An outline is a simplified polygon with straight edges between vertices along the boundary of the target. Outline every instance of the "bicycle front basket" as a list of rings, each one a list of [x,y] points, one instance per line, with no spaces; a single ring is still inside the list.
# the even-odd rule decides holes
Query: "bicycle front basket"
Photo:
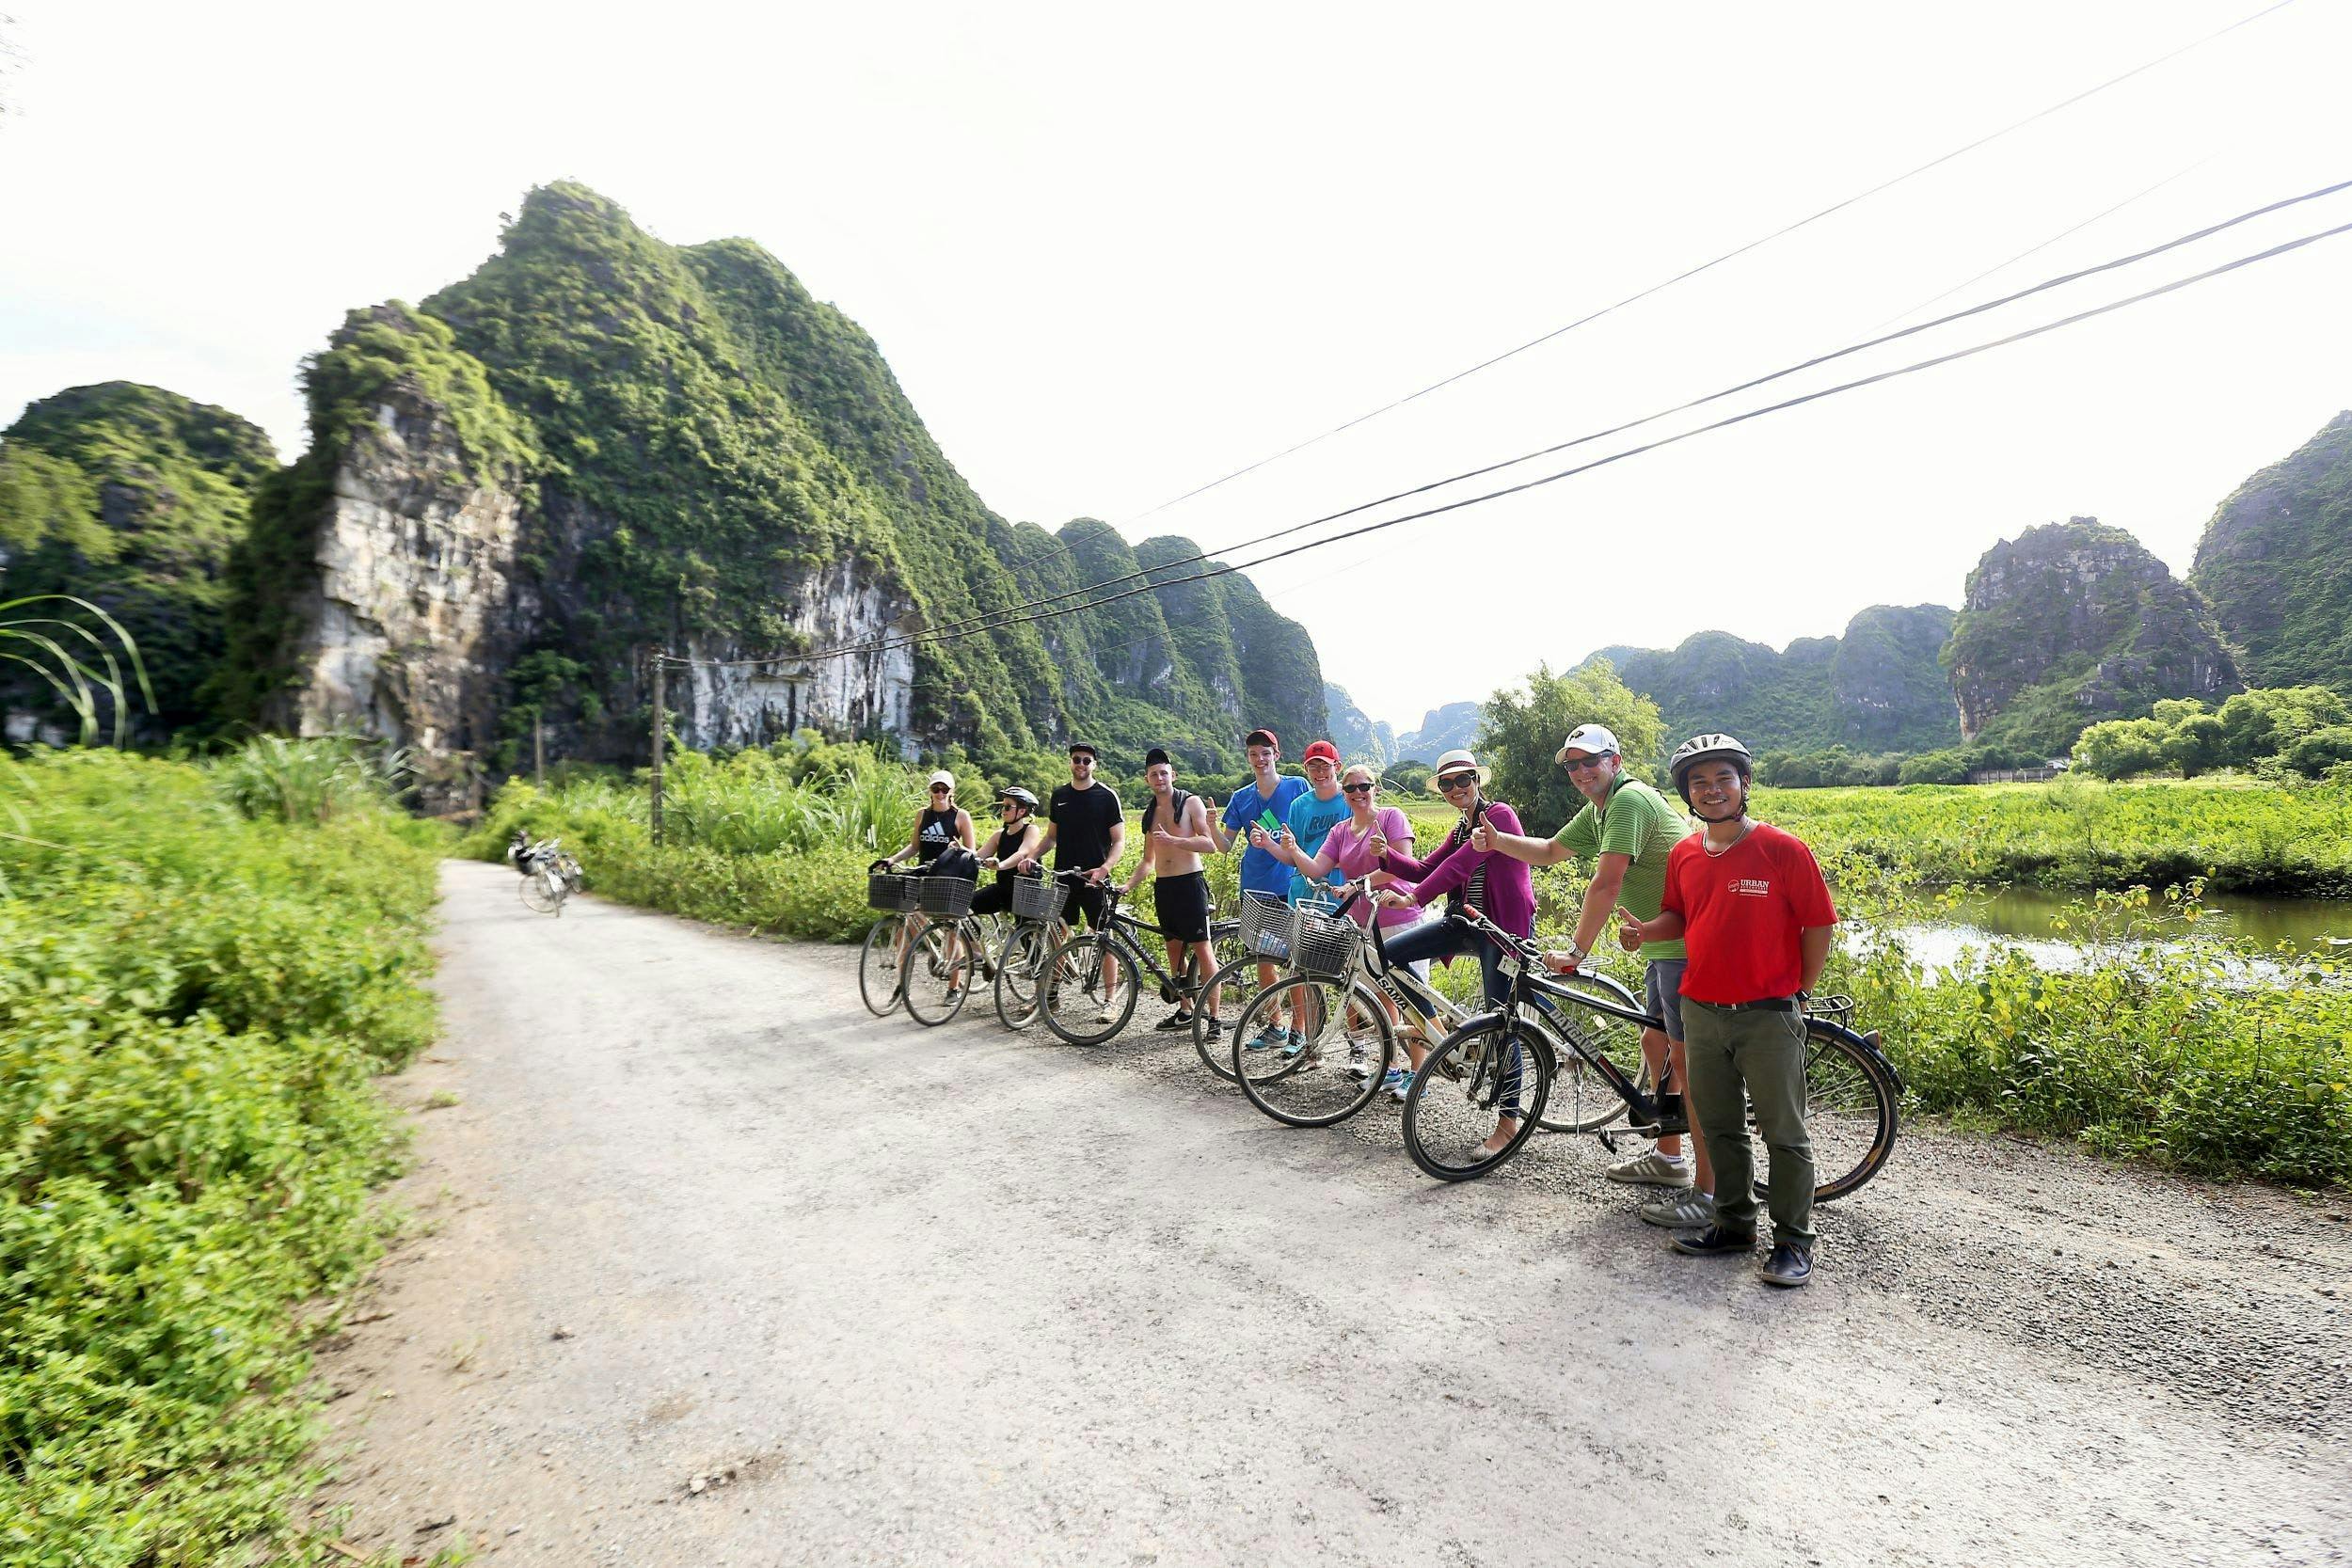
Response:
[[[868,907],[878,911],[899,912],[912,911],[918,908],[916,886],[918,879],[892,873],[868,873]]]
[[[1286,963],[1290,953],[1292,930],[1292,911],[1283,897],[1259,891],[1244,891],[1241,902],[1239,939],[1245,956]]]
[[[917,879],[919,908],[927,914],[950,918],[961,918],[970,914],[977,883],[970,879],[947,877],[930,876]]]
[[[1010,910],[1016,919],[1042,924],[1050,924],[1058,919],[1066,900],[1067,889],[1057,880],[1018,876],[1011,879]]]
[[[1337,979],[1345,977],[1353,969],[1365,932],[1350,919],[1335,916],[1323,908],[1302,904],[1295,911],[1291,948],[1291,968],[1312,977]]]

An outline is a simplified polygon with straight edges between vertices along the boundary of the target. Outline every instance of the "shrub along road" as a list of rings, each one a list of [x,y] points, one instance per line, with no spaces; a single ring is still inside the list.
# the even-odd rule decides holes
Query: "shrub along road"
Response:
[[[1872,1188],[1825,1212],[1821,1274],[1804,1292],[1768,1292],[1740,1265],[1676,1258],[1597,1176],[1599,1150],[1553,1139],[1491,1182],[1441,1189],[1411,1170],[1385,1109],[1337,1133],[1284,1131],[1208,1085],[1185,1043],[1139,1030],[1094,1053],[1001,1031],[984,1011],[935,1031],[861,1010],[850,950],[755,942],[588,899],[556,921],[525,913],[504,869],[448,862],[440,982],[448,1041],[397,1088],[427,1111],[406,1197],[433,1223],[385,1268],[373,1316],[327,1360],[358,1544],[373,1549],[476,1540],[497,1561],[686,1563],[1703,1560],[1837,1563],[2338,1562],[2352,1539],[2344,1300],[2352,1257],[2345,1198],[2194,1185],[2023,1143],[1918,1133]]]

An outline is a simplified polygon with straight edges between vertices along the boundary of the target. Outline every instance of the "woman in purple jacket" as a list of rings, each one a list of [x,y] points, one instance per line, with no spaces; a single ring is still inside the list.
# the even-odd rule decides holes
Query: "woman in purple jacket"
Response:
[[[1470,833],[1484,822],[1504,832],[1519,832],[1518,819],[1511,805],[1485,800],[1481,788],[1491,775],[1468,750],[1454,750],[1440,757],[1436,773],[1437,786],[1462,816],[1438,849],[1419,862],[1375,842],[1384,868],[1412,888],[1384,888],[1380,901],[1391,908],[1423,908],[1442,896],[1449,914],[1466,907],[1477,910],[1506,932],[1523,939],[1533,934],[1534,899],[1529,865],[1499,852],[1478,850],[1468,842]],[[1426,923],[1385,941],[1385,951],[1391,963],[1451,957],[1471,950],[1478,954],[1487,1003],[1500,1006],[1508,990],[1498,971],[1501,955],[1487,940],[1449,921]]]

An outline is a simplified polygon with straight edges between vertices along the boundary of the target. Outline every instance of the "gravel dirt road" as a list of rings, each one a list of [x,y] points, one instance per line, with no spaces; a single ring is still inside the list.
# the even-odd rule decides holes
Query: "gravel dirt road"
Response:
[[[528,915],[503,868],[451,862],[441,946],[447,1043],[390,1089],[419,1108],[418,1165],[395,1192],[421,1219],[323,1366],[355,1544],[424,1553],[464,1538],[495,1564],[1243,1563],[2249,1564],[2352,1561],[2347,1198],[2195,1185],[2042,1147],[1911,1129],[1884,1176],[1823,1214],[1820,1271],[1807,1291],[1770,1291],[1740,1264],[1671,1256],[1586,1140],[1547,1140],[1495,1180],[1444,1188],[1413,1171],[1385,1106],[1338,1132],[1282,1130],[1208,1080],[1184,1039],[1138,1028],[1094,1053],[1002,1031],[983,1008],[936,1031],[861,1009],[851,951],[754,941],[589,899],[556,919]]]

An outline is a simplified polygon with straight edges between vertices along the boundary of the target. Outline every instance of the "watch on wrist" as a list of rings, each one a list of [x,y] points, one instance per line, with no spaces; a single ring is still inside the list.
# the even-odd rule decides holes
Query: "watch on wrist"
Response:
[[[1590,950],[1572,942],[1568,949],[1568,953],[1572,965],[1581,967],[1583,961],[1590,957]]]

